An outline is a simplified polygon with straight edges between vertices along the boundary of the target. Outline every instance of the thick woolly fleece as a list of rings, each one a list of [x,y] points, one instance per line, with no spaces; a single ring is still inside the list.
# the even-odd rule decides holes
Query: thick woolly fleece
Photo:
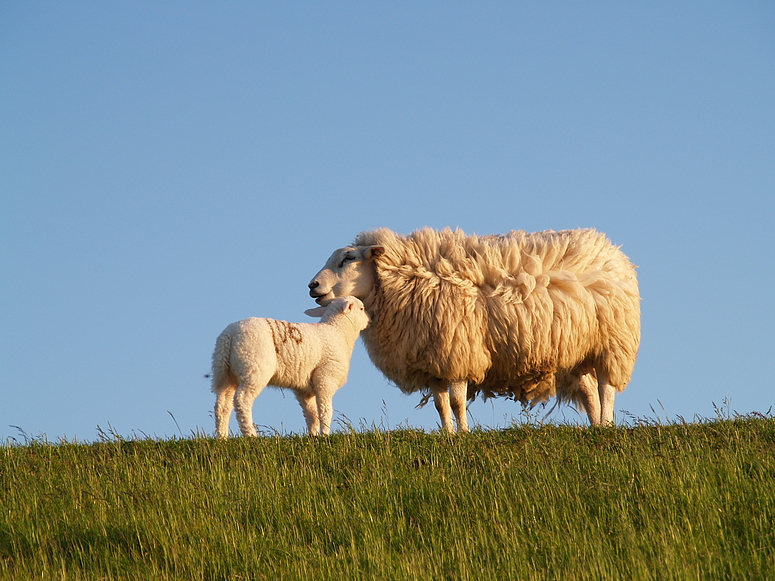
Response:
[[[634,264],[602,234],[590,229],[527,233],[520,230],[497,236],[466,235],[463,231],[422,229],[405,236],[383,228],[358,234],[354,246],[381,246],[385,251],[373,260],[377,281],[370,296],[363,298],[373,322],[362,336],[373,363],[404,392],[428,391],[428,387],[437,381],[467,381],[469,399],[481,393],[484,397],[507,396],[531,405],[557,395],[560,401],[578,401],[578,378],[585,373],[604,374],[617,391],[622,391],[630,380],[640,343],[640,298]]]

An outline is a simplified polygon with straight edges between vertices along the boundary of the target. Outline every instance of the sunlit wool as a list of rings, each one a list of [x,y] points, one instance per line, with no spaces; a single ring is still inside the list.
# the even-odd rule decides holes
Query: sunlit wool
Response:
[[[640,341],[640,299],[634,264],[602,234],[590,229],[529,233],[518,231],[492,236],[467,235],[459,230],[425,228],[404,236],[383,228],[358,234],[352,247],[336,251],[325,267],[330,269],[340,255],[355,254],[357,259],[344,262],[338,279],[361,276],[356,267],[373,278],[368,292],[351,292],[362,299],[373,322],[362,336],[373,363],[406,393],[420,391],[427,395],[440,383],[467,383],[467,398],[509,396],[529,405],[557,396],[560,401],[573,401],[587,411],[593,424],[612,421],[614,395],[629,383]],[[311,283],[311,295],[321,297],[326,289],[326,268]],[[318,301],[322,303],[338,294],[334,284],[330,292]],[[599,408],[606,389],[611,391],[602,413]]]
[[[215,414],[216,436],[227,438],[229,417],[234,407],[242,435],[255,436],[256,432],[252,419],[253,402],[267,385],[292,389],[302,408],[310,435],[329,434],[333,412],[332,401],[334,393],[346,383],[353,349],[360,332],[370,323],[361,300],[353,297],[343,297],[335,300],[327,306],[305,311],[309,316],[322,317],[319,323],[293,323],[262,318],[250,318],[229,325],[217,339],[212,360],[212,390],[216,395]]]

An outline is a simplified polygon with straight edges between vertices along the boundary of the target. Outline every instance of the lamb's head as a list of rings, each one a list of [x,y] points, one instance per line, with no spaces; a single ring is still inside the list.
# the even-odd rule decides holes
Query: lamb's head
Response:
[[[365,310],[363,303],[357,298],[353,296],[346,296],[334,299],[326,306],[306,310],[305,314],[314,317],[321,317],[321,322],[325,322],[337,316],[347,316],[352,322],[359,332],[369,326],[370,320]]]
[[[313,278],[309,284],[310,296],[315,299],[318,304],[325,306],[337,297],[352,296],[362,300],[366,299],[373,289],[376,279],[374,260],[384,253],[384,246],[352,246],[338,249],[334,252],[323,267]]]

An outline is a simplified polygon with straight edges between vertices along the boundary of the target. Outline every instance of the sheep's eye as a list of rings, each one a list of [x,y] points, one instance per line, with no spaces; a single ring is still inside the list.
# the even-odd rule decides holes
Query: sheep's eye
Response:
[[[341,261],[338,268],[342,268],[346,262],[350,261],[355,260],[355,256],[351,255],[345,255]]]

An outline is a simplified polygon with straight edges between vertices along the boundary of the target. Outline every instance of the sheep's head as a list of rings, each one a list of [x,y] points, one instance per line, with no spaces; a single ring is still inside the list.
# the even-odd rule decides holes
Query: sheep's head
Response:
[[[314,317],[322,317],[320,322],[325,322],[338,315],[343,315],[350,318],[359,331],[368,327],[370,320],[366,312],[363,304],[358,298],[351,296],[347,296],[334,299],[326,306],[306,310],[305,314]]]
[[[372,292],[376,279],[374,260],[384,253],[384,246],[354,246],[337,249],[330,257],[323,268],[315,276],[309,284],[310,295],[320,305],[326,306],[337,297],[352,296],[363,300]]]

